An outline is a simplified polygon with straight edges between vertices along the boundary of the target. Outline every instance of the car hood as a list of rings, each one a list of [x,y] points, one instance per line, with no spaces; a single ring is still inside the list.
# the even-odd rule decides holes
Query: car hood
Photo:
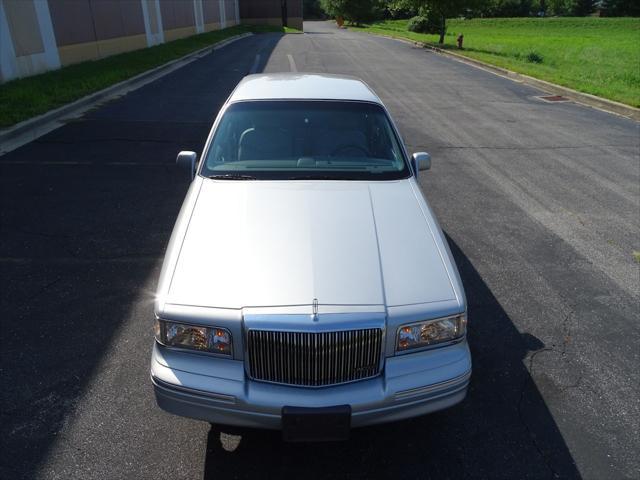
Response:
[[[410,180],[372,182],[350,181],[225,181],[203,180],[182,242],[175,245],[180,251],[170,278],[165,301],[172,304],[226,308],[308,305],[316,299],[320,305],[375,305],[396,306],[456,299],[448,256],[443,249],[441,237],[433,231],[438,228],[416,187]]]

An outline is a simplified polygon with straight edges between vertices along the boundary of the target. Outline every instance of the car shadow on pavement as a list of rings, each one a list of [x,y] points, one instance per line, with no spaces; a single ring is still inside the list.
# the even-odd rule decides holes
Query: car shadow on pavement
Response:
[[[209,478],[406,478],[505,478],[581,478],[573,459],[553,418],[526,367],[536,352],[544,349],[544,345],[532,335],[519,333],[508,316],[469,260],[451,238],[447,237],[467,294],[470,328],[469,339],[474,365],[470,390],[464,402],[448,410],[409,420],[353,430],[349,441],[337,443],[286,443],[282,441],[280,432],[250,429],[212,426],[208,436],[204,477]]]
[[[107,103],[36,140],[0,157],[0,314],[2,329],[0,350],[0,478],[89,478],[83,474],[91,470],[95,478],[122,478],[114,471],[125,455],[145,450],[131,419],[145,419],[139,423],[150,428],[154,420],[147,405],[151,400],[148,366],[152,336],[152,294],[165,248],[190,180],[174,164],[178,150],[201,151],[219,107],[251,67],[257,50],[266,61],[283,34],[264,34],[259,43],[251,37],[207,55],[123,97]],[[128,348],[118,348],[118,342],[126,342]],[[90,421],[96,413],[100,421]]]

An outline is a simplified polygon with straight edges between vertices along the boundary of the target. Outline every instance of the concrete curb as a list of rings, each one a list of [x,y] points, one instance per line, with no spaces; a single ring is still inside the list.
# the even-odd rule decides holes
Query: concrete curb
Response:
[[[593,95],[581,92],[546,81],[522,74],[500,67],[495,66],[460,54],[436,47],[429,44],[396,37],[379,34],[372,34],[370,35],[393,39],[398,41],[427,49],[442,55],[451,57],[458,61],[506,78],[535,87],[547,92],[563,96],[577,103],[638,121],[640,121],[640,109],[624,104]]]
[[[55,129],[64,124],[66,120],[76,118],[97,105],[135,90],[172,72],[204,56],[212,51],[220,49],[229,44],[254,34],[248,32],[243,34],[237,35],[200,49],[118,83],[35,117],[26,120],[6,129],[0,130],[0,155],[7,153]]]

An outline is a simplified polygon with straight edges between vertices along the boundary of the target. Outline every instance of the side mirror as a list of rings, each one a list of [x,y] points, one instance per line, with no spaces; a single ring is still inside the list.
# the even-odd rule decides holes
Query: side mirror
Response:
[[[178,167],[188,172],[190,180],[194,179],[197,158],[197,154],[192,151],[180,151],[177,157],[176,162]]]
[[[423,152],[417,152],[412,154],[412,159],[414,167],[416,173],[420,171],[429,170],[431,166],[431,157],[429,153]]]

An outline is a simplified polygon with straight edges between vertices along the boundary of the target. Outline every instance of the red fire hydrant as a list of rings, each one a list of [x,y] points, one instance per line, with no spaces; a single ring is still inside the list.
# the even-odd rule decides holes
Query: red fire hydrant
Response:
[[[463,42],[464,38],[463,34],[460,34],[457,38],[457,45],[459,49],[463,49]]]

